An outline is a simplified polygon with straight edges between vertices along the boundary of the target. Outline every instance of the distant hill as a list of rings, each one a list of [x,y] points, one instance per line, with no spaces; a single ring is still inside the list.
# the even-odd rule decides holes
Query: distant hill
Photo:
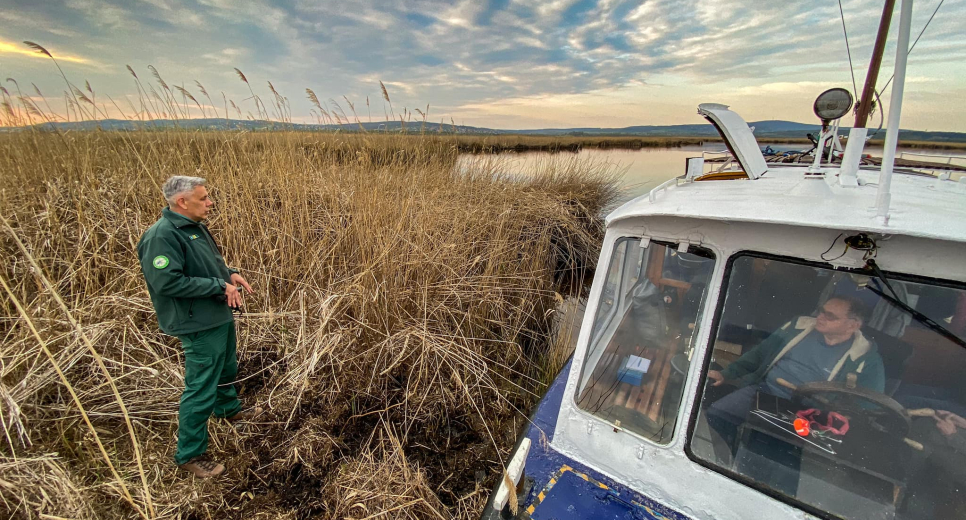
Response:
[[[719,136],[711,124],[636,126],[620,128],[583,127],[559,129],[508,130],[414,121],[403,124],[398,121],[368,122],[337,125],[295,124],[255,120],[238,120],[218,118],[201,119],[133,121],[111,119],[98,121],[45,123],[34,127],[41,129],[57,129],[63,131],[100,129],[114,131],[145,130],[159,130],[176,127],[191,129],[262,131],[281,130],[312,131],[359,131],[360,127],[371,132],[383,131],[415,133],[421,132],[487,135],[607,136],[662,137],[698,137],[715,138]],[[755,129],[755,135],[760,138],[803,138],[809,133],[817,134],[820,130],[819,125],[779,120],[767,120],[748,123]],[[956,132],[931,132],[916,130],[902,130],[900,136],[902,140],[915,141],[966,143],[966,133]],[[23,128],[3,127],[0,131],[19,131]],[[878,136],[884,138],[885,132],[881,131]],[[843,132],[847,132],[848,128],[843,127]]]
[[[258,120],[241,120],[218,118],[179,119],[161,119],[142,121],[111,119],[92,121],[44,123],[36,125],[33,128],[64,131],[87,130],[124,131],[143,130],[161,130],[175,128],[218,130],[237,130],[260,131],[285,130],[308,131],[360,131],[360,126],[367,131],[400,131],[405,127],[405,132],[438,132],[468,134],[486,134],[507,133],[489,129],[466,126],[415,121],[403,124],[398,121],[326,125],[293,123]],[[0,131],[20,131],[23,127],[0,127]]]

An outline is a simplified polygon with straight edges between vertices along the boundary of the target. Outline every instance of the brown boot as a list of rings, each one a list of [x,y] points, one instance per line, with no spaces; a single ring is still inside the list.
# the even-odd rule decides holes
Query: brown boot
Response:
[[[226,418],[227,421],[234,423],[234,422],[249,421],[255,418],[259,415],[264,412],[264,408],[255,406],[255,407],[239,411],[234,415]]]
[[[220,475],[225,472],[226,468],[223,464],[218,463],[210,459],[206,455],[201,455],[190,460],[186,463],[179,466],[179,467],[188,471],[200,478],[211,478]]]

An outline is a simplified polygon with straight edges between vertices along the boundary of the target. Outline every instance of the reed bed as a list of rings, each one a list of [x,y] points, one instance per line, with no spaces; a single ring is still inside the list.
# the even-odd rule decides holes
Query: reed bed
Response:
[[[498,157],[459,158],[460,147],[443,137],[362,134],[258,133],[173,130],[162,132],[19,132],[0,135],[0,248],[3,260],[0,275],[0,518],[473,518],[479,513],[531,406],[567,355],[553,346],[558,304],[567,296],[577,296],[594,266],[603,230],[600,215],[616,198],[614,174],[607,166],[560,155],[526,172],[510,172]],[[269,409],[257,424],[234,425],[212,419],[210,452],[229,467],[228,476],[212,481],[195,480],[178,471],[172,461],[183,363],[178,339],[160,334],[136,259],[135,244],[161,210],[160,184],[170,175],[205,176],[216,207],[209,224],[230,265],[239,267],[255,289],[237,321],[240,369],[237,385],[244,402]]]
[[[686,146],[697,146],[721,140],[713,138],[671,137],[594,136],[583,136],[563,135],[557,136],[539,135],[498,134],[496,135],[465,135],[448,137],[462,152],[478,154],[537,151],[554,153],[561,152],[578,152],[584,149],[625,149],[636,150],[654,148],[670,148]]]

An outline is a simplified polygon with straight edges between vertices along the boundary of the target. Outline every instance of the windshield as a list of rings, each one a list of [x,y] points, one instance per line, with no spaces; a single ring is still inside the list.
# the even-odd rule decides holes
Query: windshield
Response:
[[[714,265],[713,254],[693,245],[680,252],[677,245],[650,242],[643,248],[640,240],[627,238],[618,241],[613,252],[598,306],[576,402],[579,407],[615,425],[662,444],[671,440],[692,352],[691,340],[700,322],[700,313]]]
[[[851,518],[966,518],[966,418],[966,350],[879,294],[895,292],[902,302],[961,338],[966,330],[966,291],[955,286],[889,275],[890,291],[878,277],[788,260],[745,254],[736,256],[728,269],[724,300],[698,413],[689,442],[690,455],[727,474],[738,475],[757,488],[812,512]]]

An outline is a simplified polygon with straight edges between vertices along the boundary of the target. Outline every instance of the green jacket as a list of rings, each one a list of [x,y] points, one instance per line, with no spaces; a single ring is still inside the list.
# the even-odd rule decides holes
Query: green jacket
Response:
[[[760,383],[770,368],[814,329],[815,317],[800,317],[794,323],[790,322],[764,340],[758,345],[738,358],[721,372],[725,380],[738,380],[743,386]],[[855,381],[857,385],[880,392],[884,390],[885,379],[883,363],[874,344],[857,331],[850,348],[832,369],[828,381],[847,382],[849,374],[855,374]]]
[[[228,268],[206,226],[176,213],[165,207],[162,211],[162,217],[143,234],[137,246],[139,259],[161,330],[169,335],[181,335],[210,329],[232,321],[233,317],[225,296],[226,283],[230,283],[230,275],[238,270]]]

